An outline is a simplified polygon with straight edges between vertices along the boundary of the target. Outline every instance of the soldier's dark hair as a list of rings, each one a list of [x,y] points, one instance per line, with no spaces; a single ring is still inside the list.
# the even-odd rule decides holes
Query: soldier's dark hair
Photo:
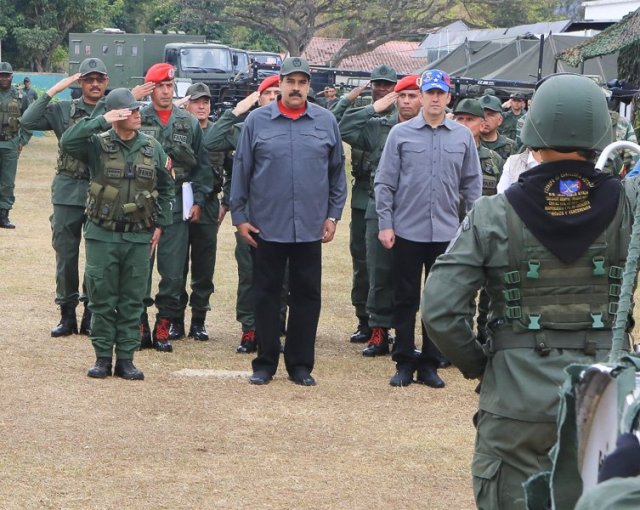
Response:
[[[538,151],[546,149],[550,149],[562,153],[570,153],[574,152],[576,153],[587,161],[595,163],[599,154],[598,151],[591,149],[576,148],[554,147],[542,147],[540,148],[532,147],[531,150]]]

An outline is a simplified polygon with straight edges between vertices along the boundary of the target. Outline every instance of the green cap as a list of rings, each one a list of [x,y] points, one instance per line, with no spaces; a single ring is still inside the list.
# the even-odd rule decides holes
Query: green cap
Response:
[[[502,105],[500,100],[496,96],[490,95],[485,95],[479,100],[483,109],[487,109],[498,112],[502,112]]]
[[[301,57],[287,57],[283,62],[281,66],[280,72],[280,76],[286,76],[298,72],[305,74],[311,79],[311,74],[310,70],[309,65],[305,59]]]
[[[116,88],[107,95],[105,103],[105,107],[107,111],[126,108],[132,110],[139,109],[143,104],[143,103],[136,101],[130,90],[125,88]]]
[[[495,96],[495,90],[492,88],[486,88],[484,91],[484,95],[488,95]]]
[[[13,74],[13,70],[11,65],[7,62],[0,62],[0,74]]]
[[[89,58],[82,61],[79,67],[79,71],[82,77],[88,74],[93,73],[97,73],[101,74],[106,75],[108,74],[107,69],[104,63],[100,59],[96,58]]]
[[[190,96],[190,100],[195,100],[204,97],[211,98],[210,88],[204,83],[197,83],[193,84],[186,90],[186,95]]]
[[[453,113],[456,114],[468,114],[476,116],[484,119],[484,111],[479,101],[475,99],[465,98],[460,101],[456,106]]]
[[[398,80],[396,71],[391,67],[387,65],[383,64],[375,68],[371,73],[370,81],[386,81],[392,83],[397,83]]]

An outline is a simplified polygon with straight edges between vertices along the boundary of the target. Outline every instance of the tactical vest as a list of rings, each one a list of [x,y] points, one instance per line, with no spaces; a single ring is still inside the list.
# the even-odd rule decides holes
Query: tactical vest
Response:
[[[101,163],[101,170],[90,184],[87,202],[87,215],[90,220],[104,229],[119,232],[148,232],[154,227],[158,211],[156,184],[157,180],[156,169],[154,162],[154,140],[149,140],[135,153],[135,159],[127,164],[125,150],[121,145],[112,141],[109,131],[98,135],[102,152]]]
[[[21,96],[13,87],[11,90],[9,100],[0,103],[0,141],[7,141],[11,140],[17,136],[20,127],[21,105]]]
[[[595,354],[595,349],[609,348],[611,341],[611,329],[615,319],[621,287],[623,271],[630,235],[630,226],[622,223],[625,192],[621,191],[618,209],[612,222],[578,260],[570,265],[565,264],[540,244],[527,228],[509,204],[506,212],[508,233],[509,268],[504,274],[503,299],[492,297],[493,318],[502,316],[510,327],[505,328],[492,338],[493,350],[530,346],[544,356],[552,348],[583,348],[586,354]]]
[[[58,153],[57,168],[56,170],[57,174],[63,174],[75,179],[80,179],[89,180],[90,177],[88,167],[85,163],[75,158],[64,152],[59,148]],[[76,99],[71,102],[67,129],[73,126],[83,118],[88,117],[89,113],[76,107],[81,99]]]
[[[174,119],[171,125],[171,135],[167,138],[162,137],[161,132],[161,127],[152,120],[152,117],[147,116],[143,116],[140,132],[146,135],[151,136],[161,143],[162,147],[172,160],[172,168],[175,174],[175,181],[176,187],[180,186],[183,182],[189,181],[191,171],[197,164],[197,156],[192,149],[191,144],[193,138],[191,124],[191,114],[179,110],[173,111]]]
[[[491,154],[482,146],[479,151],[480,164],[482,172],[482,196],[491,196],[497,194],[497,185],[499,178],[501,169],[495,167]]]

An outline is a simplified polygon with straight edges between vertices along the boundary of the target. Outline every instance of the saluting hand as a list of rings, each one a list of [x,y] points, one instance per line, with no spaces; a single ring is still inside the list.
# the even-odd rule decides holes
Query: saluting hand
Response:
[[[75,74],[61,80],[50,88],[46,93],[49,97],[53,98],[57,94],[70,86],[74,83],[78,81],[81,76],[80,72]]]
[[[247,222],[236,225],[236,230],[244,240],[246,242],[252,247],[257,248],[257,243],[251,234],[259,234],[259,229]]]
[[[260,93],[256,91],[254,92],[242,100],[238,102],[232,112],[235,116],[239,116],[249,111],[254,104],[259,100]]]
[[[155,82],[147,82],[141,85],[137,85],[130,90],[136,101],[142,100],[144,97],[149,96],[155,87]]]
[[[376,113],[381,113],[386,111],[394,105],[398,96],[397,92],[392,92],[379,99],[373,103],[373,108]]]
[[[370,82],[369,82],[364,83],[364,84],[354,88],[346,95],[346,97],[349,101],[353,103],[362,93],[364,89],[368,86]]]
[[[127,119],[131,115],[132,111],[126,108],[124,109],[118,109],[109,111],[104,114],[104,118],[106,122],[111,123]]]

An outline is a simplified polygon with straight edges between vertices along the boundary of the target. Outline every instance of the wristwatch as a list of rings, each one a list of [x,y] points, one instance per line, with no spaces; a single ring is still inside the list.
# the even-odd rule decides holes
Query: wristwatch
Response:
[[[337,225],[338,221],[337,219],[332,217],[328,217],[327,219],[332,222],[336,225]]]

